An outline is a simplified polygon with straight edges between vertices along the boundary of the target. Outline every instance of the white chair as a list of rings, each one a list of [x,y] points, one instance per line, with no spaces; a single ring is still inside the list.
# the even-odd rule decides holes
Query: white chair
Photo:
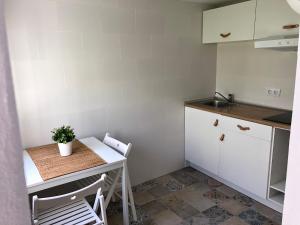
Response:
[[[106,208],[107,207],[111,199],[115,195],[122,199],[122,196],[116,191],[120,190],[121,186],[121,169],[119,169],[109,172],[107,178],[105,182],[109,187],[109,191],[106,197],[105,204]],[[115,150],[126,158],[128,158],[130,152],[132,147],[132,143],[125,144],[121,142],[116,139],[111,137],[109,133],[106,133],[105,137],[104,138],[103,143],[107,145]],[[135,205],[132,190],[130,181],[129,177],[129,173],[127,173],[128,175],[128,185],[127,190],[128,188],[129,201],[129,205],[132,211],[133,219],[135,221],[137,221],[137,218]],[[87,185],[97,179],[102,175],[96,175],[85,179],[83,179],[77,182],[77,186],[82,187]]]
[[[92,224],[95,225],[107,225],[107,221],[105,203],[101,188],[104,186],[106,176],[107,175],[103,174],[100,179],[86,187],[77,191],[72,192],[67,194],[57,196],[44,198],[38,198],[35,194],[32,201],[32,214],[33,224],[36,225],[80,225]],[[85,197],[95,193],[97,193],[94,204],[92,208],[86,200]],[[100,212],[98,217],[97,212],[99,209],[100,206]]]
[[[110,184],[111,185],[111,189],[108,193],[105,203],[108,204],[113,195],[114,194],[120,198],[121,199],[123,198],[122,197],[117,191],[113,191],[120,189],[121,185],[121,179],[120,179],[122,170],[118,169],[118,170],[113,171],[110,173],[106,182]],[[129,155],[132,148],[132,144],[131,143],[125,144],[121,142],[116,139],[111,137],[109,133],[106,133],[106,134],[104,138],[103,143],[111,147],[117,151],[121,154],[127,159]],[[127,181],[128,179],[128,188],[127,186],[129,198],[130,204],[129,204],[132,211],[132,213],[134,221],[137,221],[137,218],[135,205],[132,190],[131,184],[128,171],[127,172],[128,176]]]

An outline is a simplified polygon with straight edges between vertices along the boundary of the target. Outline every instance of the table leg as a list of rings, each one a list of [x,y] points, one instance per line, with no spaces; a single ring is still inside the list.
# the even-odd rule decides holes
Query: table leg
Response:
[[[137,217],[135,205],[134,200],[132,189],[130,180],[129,176],[129,172],[127,170],[128,182],[128,187],[129,199],[130,205],[132,212],[133,220],[136,221],[137,221]]]
[[[128,182],[127,167],[127,163],[125,160],[123,164],[122,177],[122,191],[123,209],[123,224],[125,225],[129,225],[129,218],[128,201]]]

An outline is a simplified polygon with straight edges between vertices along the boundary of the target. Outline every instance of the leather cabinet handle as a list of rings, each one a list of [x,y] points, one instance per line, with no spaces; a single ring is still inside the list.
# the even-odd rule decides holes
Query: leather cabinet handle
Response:
[[[291,24],[283,26],[283,29],[290,30],[291,29],[295,29],[299,27],[299,24]]]
[[[217,118],[213,125],[216,127],[218,126],[219,122],[219,120]]]
[[[250,127],[244,127],[240,125],[237,125],[238,128],[242,131],[246,131],[250,130]]]
[[[225,138],[225,134],[222,134],[220,138],[220,141],[223,142]]]
[[[230,31],[229,33],[224,33],[226,34],[222,33],[220,35],[221,37],[226,38],[230,36],[231,35]]]

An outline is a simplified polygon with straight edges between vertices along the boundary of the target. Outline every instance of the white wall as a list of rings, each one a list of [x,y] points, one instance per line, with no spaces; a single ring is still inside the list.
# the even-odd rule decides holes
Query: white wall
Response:
[[[300,60],[298,56],[295,91],[295,95],[293,111],[293,115],[291,129],[291,133],[289,151],[288,165],[287,172],[287,177],[285,194],[285,198],[283,216],[283,225],[294,225],[299,224],[299,212],[300,208],[299,203],[300,199],[299,190],[300,180],[299,182],[300,170],[300,141],[299,137],[300,129]],[[299,49],[298,54],[299,56]]]
[[[218,44],[217,51],[217,75],[216,88],[217,90],[226,94],[230,93],[234,93],[237,100],[251,103],[279,108],[292,109],[294,92],[296,65],[297,58],[296,56],[296,52],[281,52],[272,50],[260,49],[254,49],[254,42],[239,42],[233,43]],[[266,88],[280,88],[282,91],[281,97],[271,97],[267,95]]]
[[[78,138],[95,135],[101,139],[107,130],[122,140],[132,142],[134,147],[129,163],[129,168],[135,184],[180,168],[184,165],[184,99],[202,98],[212,94],[215,89],[216,46],[210,45],[202,46],[201,39],[202,9],[200,5],[172,0],[6,0],[6,15],[10,50],[18,111],[24,147],[33,146],[49,143],[52,129],[63,124],[69,124],[74,127]]]

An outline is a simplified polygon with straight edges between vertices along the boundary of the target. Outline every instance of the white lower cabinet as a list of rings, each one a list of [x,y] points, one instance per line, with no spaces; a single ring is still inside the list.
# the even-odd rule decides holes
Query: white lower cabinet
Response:
[[[265,140],[243,134],[230,131],[225,131],[225,136],[224,140],[221,144],[220,151],[220,159],[218,175],[222,178],[254,194],[262,198],[267,198],[268,178],[269,162],[271,143]]]
[[[220,129],[218,128],[219,118],[220,116],[216,114],[187,107],[186,106],[185,113],[185,159],[196,165],[200,166],[204,169],[215,174],[218,172],[219,156],[219,143],[218,138],[220,134]]]
[[[185,108],[185,154],[186,160],[199,167],[204,169],[213,174],[239,187],[264,199],[267,197],[268,183],[268,178],[271,146],[272,132],[272,127],[224,116],[221,115],[187,107]]]

